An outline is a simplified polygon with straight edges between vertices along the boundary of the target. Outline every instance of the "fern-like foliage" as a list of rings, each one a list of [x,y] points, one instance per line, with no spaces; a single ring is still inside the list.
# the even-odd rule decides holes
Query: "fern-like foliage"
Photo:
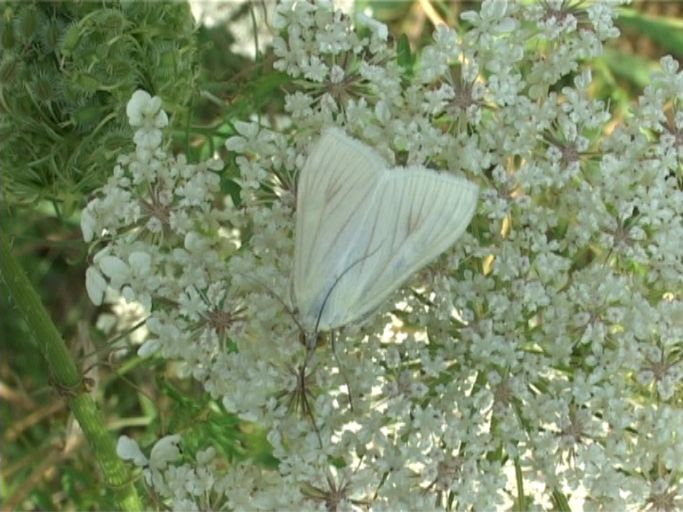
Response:
[[[161,97],[175,124],[182,126],[186,106],[195,90],[198,71],[193,19],[187,4],[172,2],[46,2],[21,0],[0,4],[0,164],[2,168],[2,199],[11,205],[47,199],[53,201],[67,214],[81,206],[84,195],[104,182],[117,153],[126,151],[130,136],[124,106],[134,90],[141,88]]]

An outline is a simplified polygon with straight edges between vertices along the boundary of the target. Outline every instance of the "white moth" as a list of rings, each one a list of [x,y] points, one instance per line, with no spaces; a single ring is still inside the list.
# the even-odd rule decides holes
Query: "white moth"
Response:
[[[292,299],[298,311],[299,320],[307,335],[309,348],[316,333],[334,329],[365,318],[376,309],[413,274],[449,248],[464,232],[474,214],[479,188],[467,180],[419,166],[390,168],[380,155],[370,147],[348,136],[340,129],[331,128],[326,130],[315,144],[301,172],[298,184],[294,265],[292,277]]]

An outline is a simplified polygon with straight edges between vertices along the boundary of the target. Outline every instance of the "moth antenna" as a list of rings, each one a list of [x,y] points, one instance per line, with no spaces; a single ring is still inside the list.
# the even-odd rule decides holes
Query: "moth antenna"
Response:
[[[306,389],[306,366],[310,361],[308,354],[305,363],[299,369],[297,377],[298,382],[296,387],[299,387],[301,394],[301,405],[304,415],[307,416],[310,420],[318,440],[319,446],[322,450],[323,447],[322,438],[313,413],[313,409],[308,400]]]
[[[318,332],[320,322],[324,311],[328,301],[333,291],[345,274],[358,264],[374,255],[378,251],[381,246],[381,242],[376,249],[364,256],[351,263],[340,275],[336,277],[332,285],[326,294],[317,317],[316,321],[315,332]]]
[[[328,301],[334,289],[346,273],[350,271],[355,266],[376,253],[382,245],[380,244],[375,250],[351,263],[335,280],[325,296],[316,321],[315,332],[317,333],[319,329],[319,325],[324,311]],[[333,355],[338,365],[340,372],[348,390],[349,404],[351,411],[353,411],[353,404],[351,388],[350,384],[343,366],[337,354],[334,334],[331,334],[331,343]],[[317,346],[317,340],[313,346],[309,346],[306,342],[306,346],[308,353],[304,365],[304,369],[312,357],[313,352]]]

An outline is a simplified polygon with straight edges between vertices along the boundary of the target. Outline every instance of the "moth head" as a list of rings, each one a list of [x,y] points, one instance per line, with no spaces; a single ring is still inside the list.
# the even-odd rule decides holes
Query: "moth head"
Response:
[[[300,343],[304,346],[309,353],[313,352],[316,348],[326,344],[328,340],[328,337],[326,333],[313,331],[307,332],[302,330],[300,333],[299,338]]]

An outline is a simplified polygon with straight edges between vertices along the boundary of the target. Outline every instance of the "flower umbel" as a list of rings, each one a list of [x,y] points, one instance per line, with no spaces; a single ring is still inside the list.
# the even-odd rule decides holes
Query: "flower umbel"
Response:
[[[107,286],[148,307],[150,336],[145,351],[182,361],[185,374],[194,377],[231,412],[264,428],[278,466],[270,468],[246,461],[223,470],[209,463],[203,473],[221,483],[211,486],[233,508],[290,509],[491,509],[514,506],[510,498],[536,488],[533,506],[550,510],[558,497],[579,500],[576,508],[673,510],[679,504],[683,479],[681,343],[683,339],[683,192],[680,186],[681,146],[678,142],[683,79],[674,59],[666,59],[628,118],[615,126],[608,105],[591,97],[590,58],[600,54],[605,39],[616,36],[611,5],[549,1],[529,6],[516,2],[484,1],[479,12],[462,15],[468,30],[439,29],[412,67],[398,64],[396,49],[381,25],[363,18],[357,24],[325,2],[281,1],[273,24],[283,32],[274,43],[278,67],[295,80],[284,102],[288,129],[241,121],[227,144],[240,171],[240,208],[221,197],[217,161],[190,164],[163,151],[159,101],[139,93],[129,108],[140,134],[134,154],[121,156],[111,178],[83,212],[83,237],[101,243],[86,277],[92,300],[102,302]],[[317,135],[329,126],[340,126],[381,153],[391,163],[428,166],[464,175],[482,190],[475,220],[457,246],[416,276],[367,321],[335,332],[335,347],[317,343],[311,366],[300,372],[308,348],[298,342],[299,328],[287,310],[292,259],[296,177]],[[168,484],[188,474],[199,490],[199,469],[170,461],[154,487],[166,500],[199,503],[190,491],[175,499]],[[346,398],[347,381],[354,399],[351,409]]]

